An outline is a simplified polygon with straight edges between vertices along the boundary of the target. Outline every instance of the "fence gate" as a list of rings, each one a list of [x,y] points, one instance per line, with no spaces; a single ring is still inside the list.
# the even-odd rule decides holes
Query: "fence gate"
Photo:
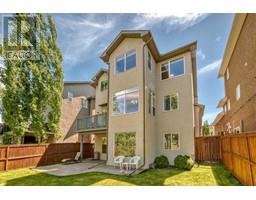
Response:
[[[207,137],[196,137],[195,140],[195,157],[196,161],[200,162],[201,161],[213,161],[217,162],[221,161],[221,149],[220,136],[211,136]]]

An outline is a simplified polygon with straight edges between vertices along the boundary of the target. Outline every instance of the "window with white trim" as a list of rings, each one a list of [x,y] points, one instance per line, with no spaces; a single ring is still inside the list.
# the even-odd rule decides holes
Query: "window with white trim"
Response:
[[[156,103],[155,94],[150,88],[149,91],[149,105],[148,103],[149,107],[149,113],[153,112],[152,113],[152,115],[155,116],[156,108]]]
[[[164,96],[163,102],[164,100],[163,105],[164,105],[163,108],[164,111],[173,111],[178,109],[178,94],[171,94],[173,95],[168,95]]]
[[[185,72],[184,58],[182,58],[172,61],[170,61],[161,65],[161,80],[168,79],[169,77],[173,77],[183,75]]]
[[[227,108],[226,104],[224,104],[223,109],[224,113],[228,112],[227,111],[227,110],[226,106]]]
[[[168,63],[164,63],[161,67],[161,80],[168,79],[169,77],[169,64]]]
[[[136,51],[134,50],[132,51],[127,53],[121,56],[116,59],[116,64],[115,71],[116,73],[120,73],[126,71],[135,67],[136,67]]]
[[[227,110],[228,112],[231,108],[231,102],[229,98],[227,101]]]
[[[137,112],[139,107],[139,89],[135,88],[131,88],[131,89],[124,90],[116,93],[113,95],[113,115],[117,115],[124,114],[128,113]]]
[[[101,81],[101,85],[100,88],[101,92],[102,92],[108,89],[108,80],[103,80],[105,81]]]
[[[241,96],[240,91],[240,84],[238,84],[236,88],[236,100],[239,100],[240,98],[240,94]]]
[[[229,78],[229,68],[227,68],[226,73],[226,80],[230,79]]]
[[[167,150],[178,150],[180,147],[179,134],[177,133],[168,133],[166,134],[165,132],[164,137],[164,149]]]
[[[152,113],[154,117],[156,113],[156,96],[154,92],[153,91],[152,98]]]

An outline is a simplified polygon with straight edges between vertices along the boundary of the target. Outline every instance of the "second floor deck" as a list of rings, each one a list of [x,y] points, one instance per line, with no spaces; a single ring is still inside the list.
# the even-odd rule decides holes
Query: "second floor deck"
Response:
[[[88,116],[81,118],[77,119],[77,132],[85,132],[101,130],[106,130],[107,128],[107,113],[103,113],[103,114],[94,115],[92,116]]]

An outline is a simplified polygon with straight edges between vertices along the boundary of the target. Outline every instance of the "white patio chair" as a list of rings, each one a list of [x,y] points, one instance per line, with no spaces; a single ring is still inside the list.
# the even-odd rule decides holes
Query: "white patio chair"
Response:
[[[128,171],[130,167],[130,163],[131,157],[125,157],[122,164],[123,166],[124,167],[125,167],[127,171]]]
[[[135,156],[131,158],[130,161],[130,167],[132,168],[134,165],[136,170],[137,169],[138,169],[141,158],[140,156]]]
[[[116,167],[117,165],[121,168],[119,169],[122,169],[122,165],[125,158],[124,156],[118,156],[114,158],[114,167]]]

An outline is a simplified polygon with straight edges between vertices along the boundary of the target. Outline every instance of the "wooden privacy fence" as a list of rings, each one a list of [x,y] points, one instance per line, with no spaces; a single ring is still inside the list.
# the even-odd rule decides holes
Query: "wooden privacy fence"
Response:
[[[11,169],[15,169],[29,167],[44,165],[59,163],[62,159],[69,158],[73,158],[76,154],[76,153],[80,151],[80,143],[54,143],[52,144],[42,144],[20,145],[0,145],[0,171],[5,170]],[[83,154],[85,158],[89,158],[93,157],[93,144],[89,143],[84,143]]]
[[[224,164],[232,173],[235,176],[239,179],[242,184],[247,185],[256,185],[256,134],[241,134],[239,135],[225,136],[221,137],[222,155],[222,160]]]
[[[195,138],[195,149],[196,157],[195,155],[197,161],[222,161],[223,163],[242,184],[247,185],[256,185],[256,133],[240,133],[242,134],[223,136],[203,137],[199,137]]]
[[[213,136],[209,137],[199,137],[195,138],[195,150],[196,160],[199,161],[221,161],[221,149],[220,144],[221,146],[220,140],[220,136]]]

